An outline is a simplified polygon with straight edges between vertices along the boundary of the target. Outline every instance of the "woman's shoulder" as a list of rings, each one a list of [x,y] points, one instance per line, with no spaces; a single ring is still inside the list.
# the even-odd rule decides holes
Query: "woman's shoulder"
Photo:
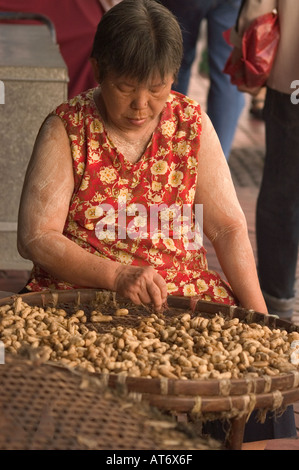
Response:
[[[188,96],[176,91],[172,90],[168,99],[168,103],[169,102],[173,104],[173,106],[179,105],[185,108],[185,107],[189,106],[200,109],[200,104],[196,101]]]
[[[93,104],[93,97],[94,89],[89,89],[65,101],[56,107],[54,114],[62,115],[69,114],[75,114],[79,112],[83,112],[88,109],[88,111]]]
[[[171,91],[167,102],[173,113],[179,116],[184,116],[184,119],[189,116],[190,118],[196,116],[201,117],[201,107],[199,103],[188,96],[180,93],[176,91]]]

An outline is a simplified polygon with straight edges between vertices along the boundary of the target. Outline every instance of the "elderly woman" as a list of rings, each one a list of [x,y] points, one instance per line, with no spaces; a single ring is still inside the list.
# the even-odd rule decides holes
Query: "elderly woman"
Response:
[[[267,314],[259,285],[253,253],[248,237],[245,218],[237,199],[228,167],[215,131],[206,115],[197,103],[171,89],[179,69],[182,55],[182,40],[179,26],[173,15],[159,3],[149,0],[123,0],[104,15],[98,26],[93,46],[91,62],[99,86],[84,93],[61,105],[45,120],[38,135],[26,176],[20,206],[18,244],[20,255],[33,261],[34,268],[26,289],[32,291],[47,289],[102,288],[114,291],[138,304],[151,303],[157,309],[161,308],[168,295],[196,295],[205,300],[235,304]],[[205,251],[199,242],[200,234],[197,230],[199,207],[203,207],[203,231],[212,242],[229,285],[216,273],[208,270]],[[193,212],[190,218],[186,209],[191,207]],[[178,229],[177,220],[185,221]],[[166,220],[170,230],[164,230]]]

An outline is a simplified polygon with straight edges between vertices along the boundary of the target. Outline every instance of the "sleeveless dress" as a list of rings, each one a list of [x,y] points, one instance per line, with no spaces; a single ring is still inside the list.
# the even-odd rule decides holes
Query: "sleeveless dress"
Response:
[[[198,103],[179,93],[171,92],[163,110],[159,124],[141,158],[135,164],[126,160],[109,138],[93,98],[94,88],[60,105],[54,112],[63,122],[70,141],[75,186],[63,235],[95,255],[126,264],[152,266],[166,281],[169,295],[196,296],[200,299],[233,305],[238,304],[229,286],[216,272],[208,270],[206,251],[202,245],[201,208],[193,209],[197,178],[198,151],[200,145],[201,123],[201,110]],[[35,265],[27,289],[33,292],[48,289],[68,289],[89,287],[73,285],[56,279]]]

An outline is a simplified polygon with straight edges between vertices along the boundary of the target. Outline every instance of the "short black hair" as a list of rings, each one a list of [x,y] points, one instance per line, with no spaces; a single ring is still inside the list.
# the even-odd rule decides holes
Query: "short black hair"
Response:
[[[155,0],[123,0],[104,14],[98,25],[93,44],[91,56],[96,59],[99,67],[99,73],[100,83],[104,78],[107,72],[112,71],[121,76],[128,76],[133,77],[142,82],[150,78],[152,72],[158,72],[162,79],[171,72],[176,80],[181,63],[183,51],[183,41],[180,27],[174,15],[165,7]]]

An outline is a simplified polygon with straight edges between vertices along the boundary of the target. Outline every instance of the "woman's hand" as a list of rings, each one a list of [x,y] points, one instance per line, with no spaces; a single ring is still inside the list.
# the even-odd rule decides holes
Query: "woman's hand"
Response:
[[[167,298],[167,288],[165,280],[151,267],[144,267],[121,265],[116,272],[115,287],[116,292],[123,297],[128,298],[137,305],[144,304],[148,304],[152,303],[157,311],[160,311]]]

